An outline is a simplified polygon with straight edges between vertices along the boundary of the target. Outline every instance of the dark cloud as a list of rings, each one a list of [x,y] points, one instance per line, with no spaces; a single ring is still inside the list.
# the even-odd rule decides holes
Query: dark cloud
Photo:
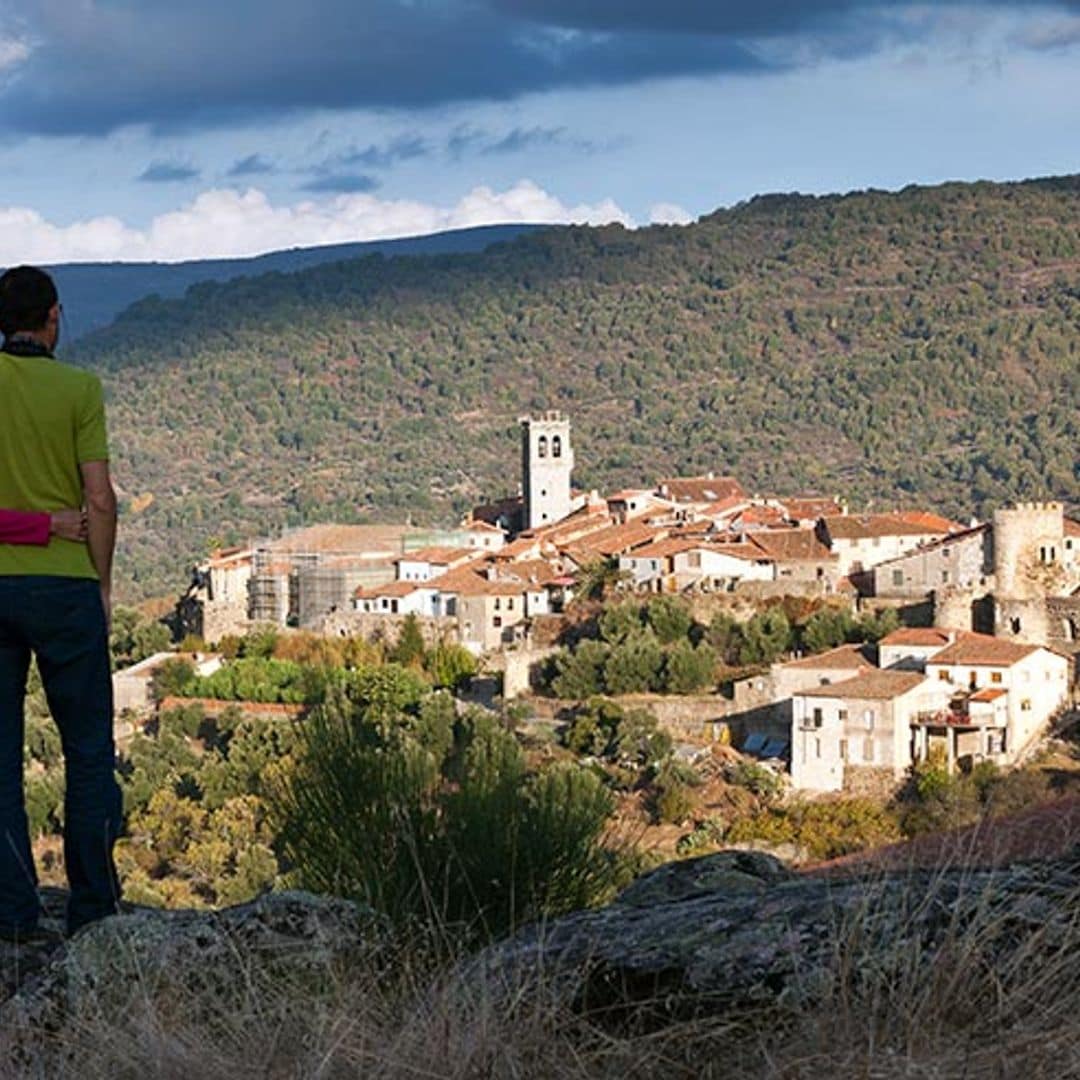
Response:
[[[783,0],[470,0],[274,0],[214,0],[58,3],[53,0],[19,0],[32,52],[0,88],[0,127],[38,133],[103,133],[126,124],[147,123],[157,130],[183,130],[277,115],[287,110],[428,106],[463,100],[499,100],[551,88],[614,85],[660,77],[725,72],[767,72],[795,60],[766,60],[756,43],[771,37],[799,34],[812,43],[838,41],[844,49],[873,50],[884,38],[875,27],[906,11],[962,6],[955,0]],[[374,146],[357,151],[372,160],[356,162],[363,168],[382,168],[401,158],[401,150]]]
[[[240,178],[248,176],[272,174],[277,171],[275,166],[260,154],[256,153],[239,160],[228,170],[228,176],[232,178]]]
[[[515,153],[532,147],[547,146],[566,141],[566,128],[553,128],[533,127],[528,129],[516,128],[487,146],[482,150],[486,154],[494,154]]]
[[[309,192],[347,194],[369,193],[377,189],[380,185],[379,179],[369,175],[354,173],[329,173],[316,177],[302,185],[302,189]]]
[[[406,135],[398,137],[383,145],[372,144],[363,149],[347,151],[336,159],[341,165],[386,169],[399,162],[430,156],[434,149],[425,139],[416,135]]]
[[[155,161],[147,166],[137,178],[141,182],[160,183],[180,182],[199,178],[200,170],[190,165],[176,162],[162,161]]]
[[[1020,44],[1037,51],[1055,50],[1069,48],[1080,43],[1080,18],[1075,16],[1039,21],[1026,27],[1016,36]]]

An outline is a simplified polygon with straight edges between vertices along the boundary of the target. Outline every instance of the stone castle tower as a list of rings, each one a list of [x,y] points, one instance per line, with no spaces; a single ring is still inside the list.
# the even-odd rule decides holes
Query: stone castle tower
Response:
[[[1066,580],[1063,505],[1057,502],[1031,502],[996,511],[993,518],[995,628],[995,635],[1033,643],[1045,643],[1049,634],[1046,599],[1059,593]]]
[[[567,516],[572,510],[571,489],[571,476],[574,460],[570,437],[570,420],[559,412],[550,411],[536,417],[522,417],[520,421],[522,434],[522,486],[524,501],[524,527],[530,529],[554,523]]]

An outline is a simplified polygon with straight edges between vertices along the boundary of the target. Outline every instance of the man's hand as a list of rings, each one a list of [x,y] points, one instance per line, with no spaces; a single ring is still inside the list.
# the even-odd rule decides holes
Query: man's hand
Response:
[[[85,542],[87,538],[87,513],[82,509],[61,509],[50,513],[50,533],[62,539],[78,542]]]

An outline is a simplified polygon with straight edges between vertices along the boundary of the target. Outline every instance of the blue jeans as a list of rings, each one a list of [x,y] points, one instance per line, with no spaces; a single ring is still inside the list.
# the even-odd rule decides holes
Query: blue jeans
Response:
[[[67,914],[68,932],[116,911],[120,892],[111,852],[123,817],[120,791],[115,778],[115,751],[112,729],[112,693],[107,628],[98,582],[84,579],[38,576],[0,576],[0,928],[9,933],[33,929],[41,910],[27,824],[23,789],[24,702],[30,657],[35,655],[50,710],[60,733],[65,762],[64,853],[70,892]]]

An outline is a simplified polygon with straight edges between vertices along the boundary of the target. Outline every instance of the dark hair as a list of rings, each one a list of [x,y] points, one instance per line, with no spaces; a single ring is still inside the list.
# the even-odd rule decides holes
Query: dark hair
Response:
[[[0,278],[0,332],[7,336],[23,331],[36,331],[44,327],[51,309],[58,301],[58,294],[52,279],[46,272],[31,266],[19,266],[7,270]]]

